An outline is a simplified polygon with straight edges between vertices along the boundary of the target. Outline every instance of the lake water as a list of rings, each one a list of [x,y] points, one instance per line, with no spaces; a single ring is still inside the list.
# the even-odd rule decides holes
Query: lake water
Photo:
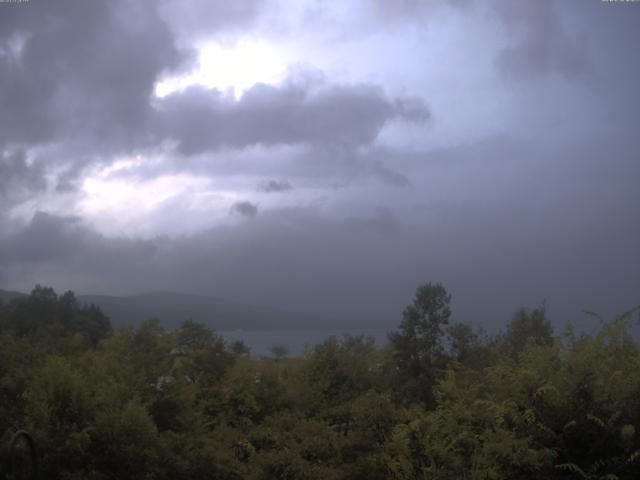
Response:
[[[223,331],[217,332],[229,341],[242,340],[251,350],[251,355],[257,356],[266,355],[271,355],[269,349],[276,345],[281,345],[287,347],[290,355],[299,355],[304,353],[306,347],[312,347],[317,344],[321,343],[331,336],[335,336],[339,339],[346,335],[363,335],[373,337],[379,347],[384,346],[387,341],[387,334],[391,329],[346,329],[344,330],[293,330],[271,331],[245,331],[241,330],[231,331]]]

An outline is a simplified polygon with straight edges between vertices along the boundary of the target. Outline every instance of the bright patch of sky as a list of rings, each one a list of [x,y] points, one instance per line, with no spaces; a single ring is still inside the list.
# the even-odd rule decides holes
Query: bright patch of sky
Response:
[[[245,37],[229,44],[210,42],[203,44],[199,47],[199,58],[198,67],[187,75],[167,78],[157,83],[155,91],[157,96],[162,97],[193,85],[198,85],[225,91],[232,90],[237,99],[242,93],[257,83],[276,84],[283,80],[287,72],[287,68],[291,60],[287,52],[266,41],[249,37]]]

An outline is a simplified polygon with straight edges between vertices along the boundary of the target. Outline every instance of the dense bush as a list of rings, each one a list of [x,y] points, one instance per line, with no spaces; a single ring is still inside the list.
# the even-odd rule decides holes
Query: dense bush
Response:
[[[29,297],[0,306],[0,428],[19,425],[32,431],[39,446],[44,479],[441,479],[640,478],[640,348],[629,332],[631,313],[602,324],[599,331],[591,334],[554,336],[544,308],[518,311],[504,333],[490,338],[464,324],[448,325],[450,296],[441,285],[425,284],[418,289],[414,303],[405,310],[403,321],[384,349],[363,337],[330,338],[301,357],[288,357],[282,351],[271,358],[253,358],[237,345],[231,346],[204,325],[187,321],[176,331],[166,331],[155,321],[113,332],[106,317],[97,308],[78,305],[72,292],[59,296],[50,289],[37,287]]]

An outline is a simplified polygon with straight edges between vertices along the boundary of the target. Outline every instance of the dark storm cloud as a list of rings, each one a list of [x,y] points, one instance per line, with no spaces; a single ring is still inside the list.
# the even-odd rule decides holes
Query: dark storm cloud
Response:
[[[26,145],[51,142],[86,143],[95,154],[97,150],[130,150],[156,140],[150,136],[150,124],[153,111],[150,102],[155,84],[160,76],[188,66],[194,59],[194,51],[176,46],[175,28],[187,29],[195,37],[203,31],[214,32],[249,21],[257,16],[261,2],[249,0],[235,2],[211,1],[180,2],[175,0],[128,2],[120,0],[108,1],[62,0],[53,1],[32,0],[27,4],[3,5],[0,19],[0,144]]]
[[[270,180],[263,183],[258,186],[259,190],[267,193],[276,192],[280,192],[292,190],[292,185],[288,181],[284,180]]]
[[[117,271],[116,264],[127,270],[140,262],[148,263],[153,261],[153,257],[157,251],[160,240],[151,240],[129,239],[124,237],[108,238],[96,232],[79,217],[54,215],[44,212],[36,212],[27,224],[0,238],[0,269],[24,265],[36,268],[47,264],[66,265],[87,271],[98,270],[103,272],[108,271],[109,264]]]
[[[247,201],[240,201],[233,204],[230,210],[230,214],[235,214],[246,217],[251,217],[251,218],[256,216],[258,212],[258,205]]]
[[[0,117],[0,144],[28,144],[54,142],[89,143],[92,149],[133,148],[142,142],[152,109],[149,101],[158,74],[178,68],[187,57],[175,47],[171,33],[150,2],[91,2],[68,0],[49,2],[35,0],[23,5],[2,5],[0,44],[12,54],[0,56],[0,103],[2,110]]]
[[[368,84],[356,85],[323,85],[317,88],[307,84],[301,85],[291,82],[279,87],[259,83],[251,88],[238,100],[215,89],[192,87],[182,92],[171,94],[158,103],[163,131],[163,135],[177,140],[180,153],[190,155],[227,147],[239,148],[259,144],[263,145],[296,144],[300,143],[338,145],[351,148],[371,143],[386,123],[394,119],[400,119],[412,122],[421,122],[429,118],[429,112],[424,102],[416,98],[403,98],[389,99],[380,87]]]
[[[0,161],[1,184],[4,192],[11,181],[13,191],[20,185],[35,192],[43,190],[44,174],[48,171],[56,171],[52,178],[58,191],[72,191],[84,169],[97,161],[110,163],[117,154],[130,154],[155,146],[163,141],[154,127],[157,123],[152,101],[155,84],[163,75],[186,68],[194,61],[194,51],[177,46],[174,30],[178,2],[171,0],[160,2],[91,1],[73,0],[43,1],[33,0],[24,4],[1,4],[0,23],[0,149],[27,150],[37,146],[48,147],[29,165],[4,152]],[[180,10],[184,15],[203,24],[213,22],[220,27],[256,16],[258,2],[225,2],[195,2]],[[167,18],[175,22],[169,26]]]
[[[77,251],[81,251],[88,232],[82,225],[80,219],[73,217],[60,217],[37,211],[28,225],[23,229],[10,236],[0,239],[0,263],[37,263],[55,260],[60,261],[65,261]]]

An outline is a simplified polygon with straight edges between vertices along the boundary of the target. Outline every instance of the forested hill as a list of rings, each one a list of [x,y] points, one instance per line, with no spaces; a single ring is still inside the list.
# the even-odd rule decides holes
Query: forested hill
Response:
[[[126,296],[92,295],[77,295],[77,301],[82,304],[98,306],[110,319],[114,326],[139,325],[142,321],[153,318],[160,320],[161,324],[168,328],[173,328],[186,320],[195,320],[217,330],[254,330],[331,328],[342,326],[338,321],[266,306],[256,306],[214,297],[170,292],[153,292],[138,295]],[[27,295],[22,293],[0,290],[0,299],[6,302],[14,298]]]

